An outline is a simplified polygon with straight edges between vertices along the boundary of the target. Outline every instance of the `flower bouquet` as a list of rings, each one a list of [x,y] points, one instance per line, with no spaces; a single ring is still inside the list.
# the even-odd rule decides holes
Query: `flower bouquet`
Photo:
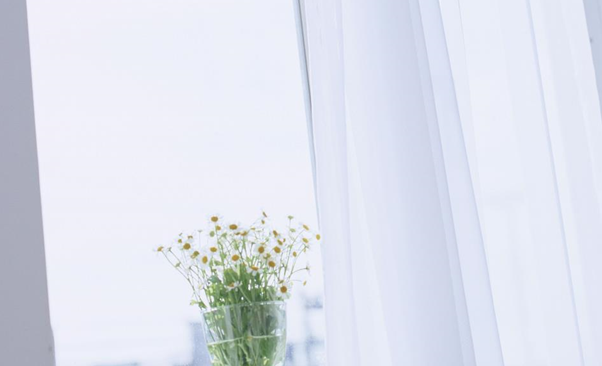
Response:
[[[207,231],[200,230],[187,234],[179,234],[172,245],[158,247],[157,251],[186,279],[193,291],[192,304],[199,306],[202,312],[205,335],[213,366],[283,366],[286,352],[286,309],[285,300],[289,298],[294,283],[307,284],[303,277],[311,271],[309,265],[298,266],[301,257],[309,250],[312,243],[320,240],[320,235],[312,232],[307,225],[296,223],[292,216],[288,216],[288,226],[282,231],[275,230],[269,223],[267,215],[263,212],[261,218],[247,228],[235,223],[223,223],[223,219],[218,216],[210,217]]]

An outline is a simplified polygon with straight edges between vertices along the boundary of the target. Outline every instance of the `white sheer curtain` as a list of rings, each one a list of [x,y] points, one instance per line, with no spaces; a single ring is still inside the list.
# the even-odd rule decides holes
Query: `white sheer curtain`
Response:
[[[602,366],[602,322],[602,124],[583,2],[579,0],[306,0],[305,5],[318,201],[325,244],[323,249],[326,289],[328,366],[349,365],[441,365]]]

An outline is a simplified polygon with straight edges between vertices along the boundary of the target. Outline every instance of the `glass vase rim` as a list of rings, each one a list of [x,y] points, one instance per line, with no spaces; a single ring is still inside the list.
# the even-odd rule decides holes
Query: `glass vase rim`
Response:
[[[269,301],[249,302],[227,305],[225,305],[201,310],[202,314],[206,314],[217,311],[218,310],[235,307],[240,307],[262,305],[284,305],[286,308],[286,301],[282,300],[273,300]]]

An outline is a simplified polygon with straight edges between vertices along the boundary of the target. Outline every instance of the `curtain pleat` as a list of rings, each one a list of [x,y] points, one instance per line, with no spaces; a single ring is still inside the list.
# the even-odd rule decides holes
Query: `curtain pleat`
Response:
[[[328,325],[327,344],[330,365],[476,365],[476,358],[489,365],[502,365],[484,253],[468,165],[447,57],[442,26],[436,2],[390,1],[361,2],[307,1],[306,6],[316,163],[319,208],[324,239],[327,322],[355,324],[358,359],[341,361],[357,348],[350,346],[350,335]],[[328,290],[341,285],[339,273],[351,270],[345,281],[353,284],[352,290],[346,292],[349,308],[329,311],[343,294],[339,287],[334,293]],[[445,139],[440,137],[439,123],[445,124]],[[344,219],[345,225],[329,222],[335,217]],[[329,102],[319,99],[327,93]],[[331,21],[328,25],[321,23],[329,17]],[[472,345],[479,344],[479,353]]]
[[[600,263],[599,246],[590,245],[591,240],[600,243],[599,196],[595,187],[597,164],[589,161],[597,155],[599,136],[599,110],[582,4],[576,1],[526,1],[522,0],[490,1],[458,0],[461,18],[448,14],[448,23],[462,22],[463,48],[457,47],[450,54],[465,62],[470,93],[458,93],[458,98],[470,100],[474,118],[471,127],[476,147],[468,150],[475,155],[471,160],[479,178],[480,215],[484,228],[496,310],[504,356],[507,364],[526,365],[600,365],[595,345],[599,343],[592,326],[598,317],[596,273],[584,274],[588,267],[597,268],[594,263]],[[575,218],[569,207],[581,201],[584,205],[578,211],[581,217]],[[576,191],[569,193],[571,180]],[[586,257],[579,252],[588,247]],[[576,231],[583,235],[579,240],[575,236]]]
[[[601,28],[596,16],[584,16],[592,0],[530,0],[320,0],[305,1],[318,200],[322,229],[325,234],[324,257],[326,292],[328,365],[422,365],[602,366],[602,121],[596,84],[597,46],[590,46],[590,33]]]

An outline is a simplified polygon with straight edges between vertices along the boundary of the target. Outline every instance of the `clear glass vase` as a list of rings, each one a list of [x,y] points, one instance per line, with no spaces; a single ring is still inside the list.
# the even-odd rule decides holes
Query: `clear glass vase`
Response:
[[[278,301],[225,306],[214,309],[203,311],[203,323],[207,345],[213,366],[284,366],[286,351],[286,303]]]

